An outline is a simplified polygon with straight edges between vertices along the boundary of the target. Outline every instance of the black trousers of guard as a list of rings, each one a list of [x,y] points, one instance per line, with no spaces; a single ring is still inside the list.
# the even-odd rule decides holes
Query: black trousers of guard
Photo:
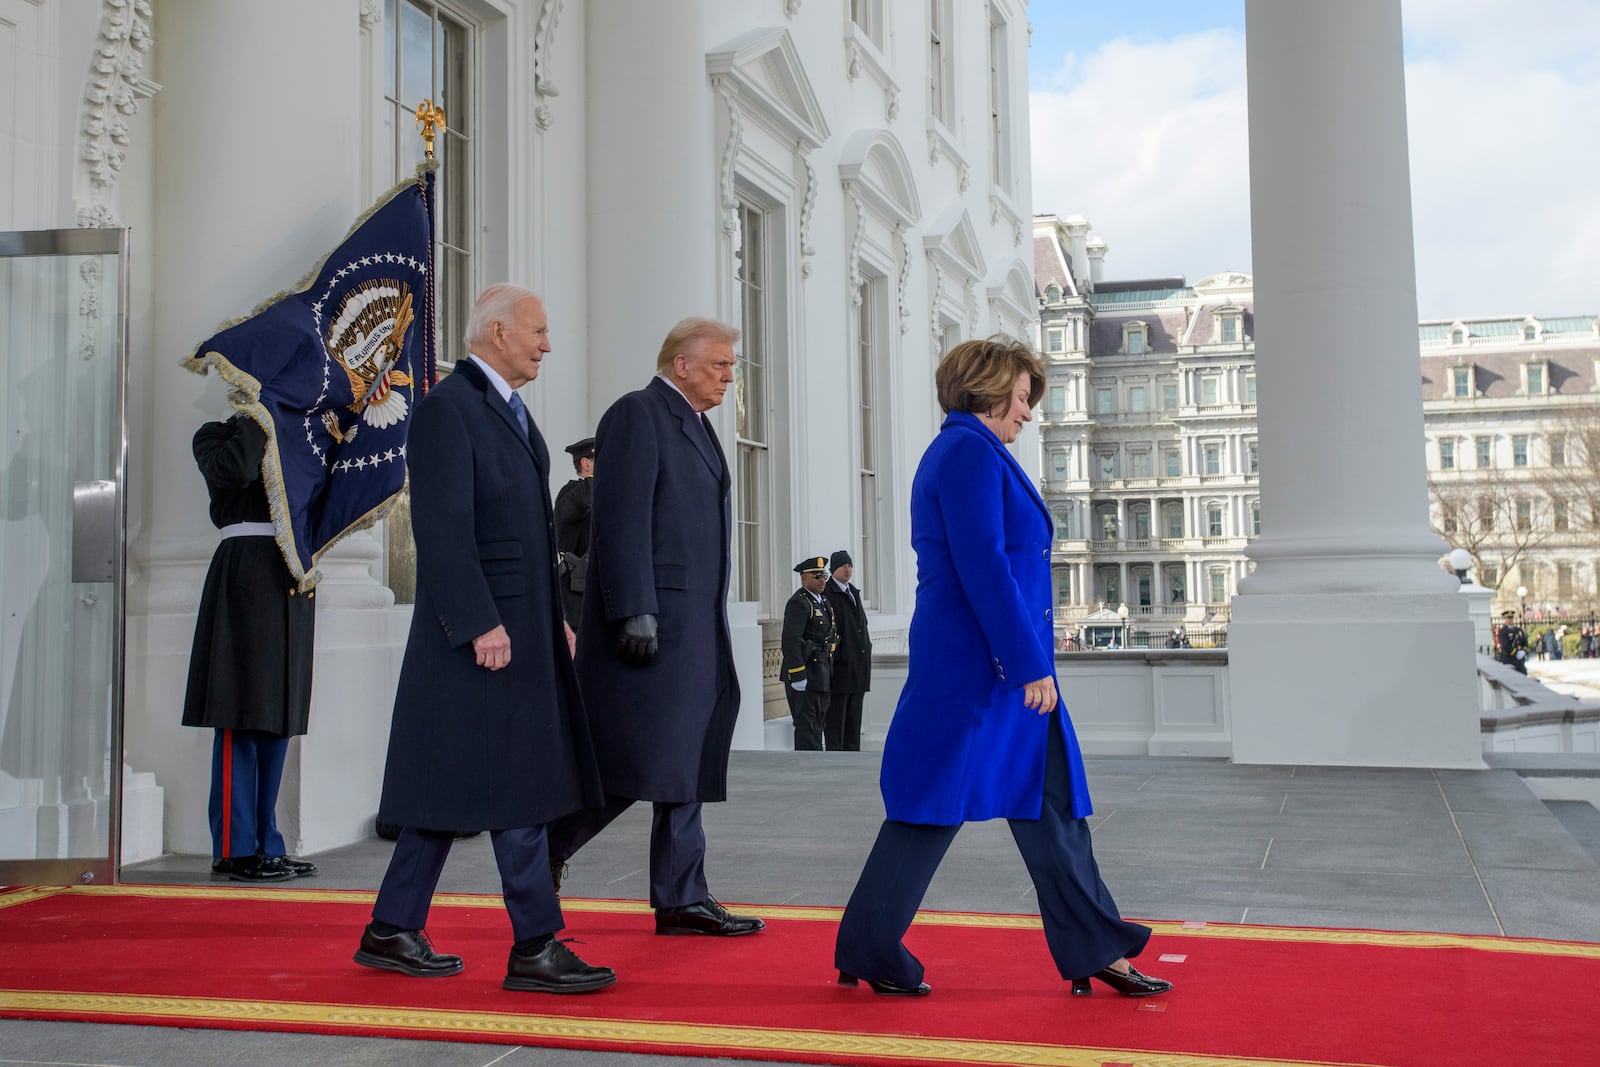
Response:
[[[560,905],[550,879],[545,826],[489,831],[501,879],[504,899],[516,943],[556,932],[565,926]],[[455,837],[453,832],[406,829],[400,833],[371,914],[374,920],[407,930],[425,929],[431,900]]]
[[[1072,817],[1069,779],[1058,713],[1051,714],[1041,818],[1007,820],[1035,887],[1048,947],[1061,976],[1068,980],[1094,974],[1119,958],[1138,956],[1150,937],[1150,928],[1123,920],[1099,873],[1086,820]],[[887,980],[903,986],[915,986],[923,980],[924,966],[902,943],[930,882],[961,825],[935,826],[885,820],[841,921],[837,937],[835,963],[840,970],[863,979]]]
[[[825,744],[828,751],[860,751],[862,716],[865,692],[832,692],[830,696],[825,718]]]
[[[786,685],[785,690],[792,717],[794,732],[794,750],[799,751],[818,751],[824,748],[824,727],[829,698],[828,692],[796,691]]]
[[[705,901],[710,895],[704,870],[705,840],[702,819],[702,804],[698,802],[677,803],[653,802],[652,827],[650,842],[650,903],[655,908],[680,907]],[[549,823],[549,859],[555,863],[565,863],[634,803],[634,799],[607,793],[604,807],[584,809]]]

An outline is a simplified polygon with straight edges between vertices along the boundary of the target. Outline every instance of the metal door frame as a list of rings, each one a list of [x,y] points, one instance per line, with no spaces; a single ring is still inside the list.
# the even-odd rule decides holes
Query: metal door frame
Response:
[[[116,485],[115,521],[118,534],[114,548],[113,619],[109,744],[108,853],[101,857],[15,860],[0,859],[0,885],[114,884],[118,879],[122,839],[124,727],[127,519],[127,465],[128,317],[130,231],[126,228],[80,228],[70,229],[0,232],[0,258],[95,255],[117,255],[117,367],[114,410],[118,425],[115,438],[118,443],[113,475]]]

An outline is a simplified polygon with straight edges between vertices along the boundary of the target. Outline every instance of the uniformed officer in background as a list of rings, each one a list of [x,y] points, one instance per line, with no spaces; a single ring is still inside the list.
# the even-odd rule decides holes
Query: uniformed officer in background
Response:
[[[793,722],[795,750],[822,750],[832,671],[832,660],[838,641],[833,611],[823,594],[828,577],[827,557],[816,556],[801,561],[793,568],[801,577],[801,588],[786,602],[781,640],[782,662],[781,670]]]
[[[1523,628],[1515,622],[1515,613],[1508,610],[1502,613],[1502,623],[1497,634],[1497,660],[1524,674],[1527,674],[1526,662],[1529,645],[1527,636]]]
[[[567,621],[576,631],[580,621],[586,577],[595,453],[595,438],[588,437],[566,447],[565,451],[572,456],[577,477],[565,484],[554,499],[554,517],[560,561],[560,593]]]
[[[864,697],[870,686],[872,644],[860,588],[852,584],[853,563],[848,552],[842,549],[833,553],[829,560],[831,580],[826,582],[824,595],[833,610],[839,639],[834,658],[830,684],[830,698],[825,721],[825,744],[829,751],[859,751]]]

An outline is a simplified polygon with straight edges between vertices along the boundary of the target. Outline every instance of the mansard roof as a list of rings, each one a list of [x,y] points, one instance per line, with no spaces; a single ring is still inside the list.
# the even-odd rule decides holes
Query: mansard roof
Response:
[[[1596,361],[1600,359],[1600,343],[1591,346],[1565,347],[1556,350],[1490,351],[1475,352],[1462,348],[1425,351],[1421,357],[1423,400],[1451,399],[1451,369],[1468,362],[1474,370],[1473,395],[1489,398],[1508,398],[1522,395],[1522,365],[1530,363],[1544,363],[1548,368],[1546,388],[1549,394],[1564,395],[1588,394],[1596,391]]]
[[[1099,314],[1091,324],[1089,343],[1090,357],[1122,351],[1124,326],[1130,322],[1144,322],[1147,328],[1145,350],[1152,352],[1173,352],[1181,343],[1187,325],[1185,309],[1182,305],[1167,308],[1131,310],[1115,315]]]
[[[1037,296],[1042,297],[1048,285],[1055,284],[1067,295],[1076,296],[1079,292],[1077,283],[1072,274],[1067,252],[1053,233],[1036,233],[1034,237],[1034,277]]]
[[[1594,314],[1551,318],[1538,318],[1534,316],[1503,316],[1476,319],[1423,321],[1419,326],[1419,340],[1425,346],[1449,343],[1450,328],[1458,323],[1466,328],[1469,341],[1488,341],[1499,338],[1515,343],[1521,340],[1523,325],[1531,321],[1537,323],[1545,339],[1570,336],[1576,339],[1586,336],[1595,337],[1597,318]]]

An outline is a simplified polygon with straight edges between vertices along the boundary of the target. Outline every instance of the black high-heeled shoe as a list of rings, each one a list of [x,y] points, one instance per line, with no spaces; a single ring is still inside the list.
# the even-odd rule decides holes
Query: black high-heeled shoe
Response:
[[[1137,997],[1156,995],[1170,991],[1173,987],[1171,982],[1142,974],[1130,964],[1127,972],[1119,972],[1107,967],[1091,976],[1073,979],[1071,993],[1075,996],[1092,995],[1091,977],[1099,980],[1124,996]]]
[[[920,983],[914,987],[903,986],[888,980],[868,979],[868,985],[876,994],[896,996],[926,996],[932,988],[926,983]],[[859,979],[840,970],[837,983],[842,986],[857,986]]]

